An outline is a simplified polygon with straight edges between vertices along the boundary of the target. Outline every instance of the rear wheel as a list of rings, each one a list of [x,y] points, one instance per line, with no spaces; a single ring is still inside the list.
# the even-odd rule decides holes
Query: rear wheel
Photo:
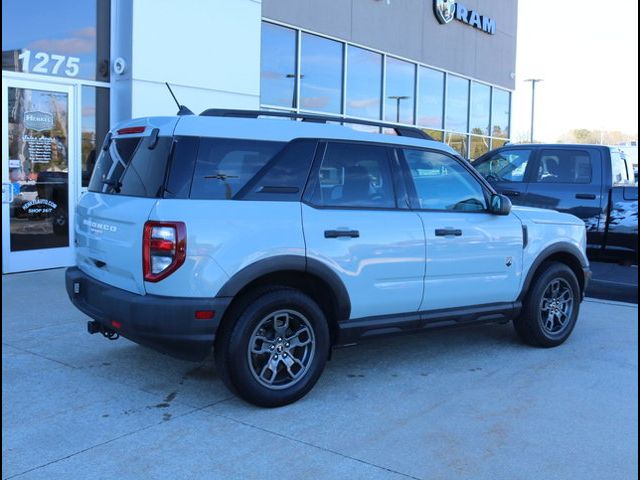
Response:
[[[220,331],[215,353],[217,367],[227,386],[245,400],[260,406],[274,407],[289,404],[304,396],[313,387],[323,370],[328,355],[330,343],[327,321],[322,311],[312,298],[297,290],[288,288],[274,288],[253,293],[242,303],[245,307],[235,312],[235,321]]]
[[[526,297],[521,314],[514,322],[514,326],[520,338],[527,343],[535,346],[552,347],[562,344],[570,335],[574,327],[578,317],[581,298],[580,288],[574,272],[565,264],[555,262],[545,265],[534,281]]]

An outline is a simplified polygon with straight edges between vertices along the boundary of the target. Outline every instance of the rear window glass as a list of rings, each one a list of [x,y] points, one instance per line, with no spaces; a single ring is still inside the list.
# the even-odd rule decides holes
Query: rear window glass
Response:
[[[98,159],[88,187],[89,191],[109,194],[153,198],[162,197],[167,162],[172,141],[170,137],[158,137],[152,149],[151,136],[144,137],[134,137],[118,138],[111,140],[108,150],[102,150]]]
[[[617,151],[611,150],[612,170],[612,176],[614,184],[628,184],[631,177],[628,172],[625,157]]]
[[[201,138],[197,160],[192,183],[190,197],[194,199],[232,199],[269,161],[284,147],[285,143],[231,139]]]
[[[542,183],[591,184],[593,170],[591,157],[587,151],[562,149],[560,150],[543,150],[541,154],[535,178],[535,182]]]

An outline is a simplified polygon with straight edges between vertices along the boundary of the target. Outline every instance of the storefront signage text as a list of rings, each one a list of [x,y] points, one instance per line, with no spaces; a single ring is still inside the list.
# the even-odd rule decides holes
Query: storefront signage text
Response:
[[[47,137],[36,137],[29,135],[23,135],[23,141],[28,145],[29,159],[32,163],[49,163],[52,158],[52,139]]]
[[[461,3],[450,0],[434,0],[433,8],[435,16],[441,24],[446,24],[455,19],[461,22],[471,26],[486,33],[493,35],[496,33],[496,24],[495,19],[479,14],[477,11],[468,9]]]
[[[34,60],[32,66],[31,61],[32,52],[29,50],[24,50],[17,56],[22,63],[22,71],[27,72],[58,75],[60,73],[70,77],[74,77],[78,75],[80,66],[80,58],[55,54],[51,54],[44,52],[34,52],[33,56]]]
[[[54,124],[53,116],[52,113],[37,111],[24,112],[24,124],[27,129],[39,131],[47,131],[52,129]]]

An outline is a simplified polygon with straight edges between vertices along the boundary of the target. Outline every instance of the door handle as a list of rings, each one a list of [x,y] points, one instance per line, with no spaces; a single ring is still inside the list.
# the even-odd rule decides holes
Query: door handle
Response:
[[[596,199],[596,195],[595,194],[591,194],[579,193],[575,195],[575,198],[578,199],[594,200]]]
[[[520,196],[520,192],[519,191],[511,190],[506,190],[502,192],[502,193],[507,196],[514,197]]]
[[[435,231],[435,235],[438,236],[462,236],[462,230],[458,229],[442,228],[444,229],[436,229]]]
[[[324,230],[324,238],[337,238],[342,237],[355,238],[359,238],[359,230]]]

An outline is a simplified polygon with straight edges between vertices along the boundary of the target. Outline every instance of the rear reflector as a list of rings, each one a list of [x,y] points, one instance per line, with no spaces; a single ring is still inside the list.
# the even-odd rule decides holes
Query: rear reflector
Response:
[[[136,127],[128,127],[117,130],[117,134],[119,135],[132,134],[142,133],[146,130],[144,126],[138,126]]]
[[[121,328],[121,323],[116,321],[111,321],[111,324],[114,328],[119,329]]]
[[[200,320],[205,320],[214,318],[215,312],[216,311],[208,310],[205,310],[201,311],[196,311],[195,314],[195,319]]]

